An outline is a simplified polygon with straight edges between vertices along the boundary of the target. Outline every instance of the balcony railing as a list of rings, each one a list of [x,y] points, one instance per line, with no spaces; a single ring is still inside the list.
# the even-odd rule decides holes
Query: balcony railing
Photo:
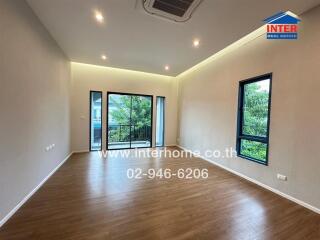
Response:
[[[151,126],[147,126],[147,125],[143,126],[131,125],[127,124],[129,125],[109,125],[108,128],[108,142],[110,143],[115,142],[122,143],[120,142],[147,141],[151,141]]]

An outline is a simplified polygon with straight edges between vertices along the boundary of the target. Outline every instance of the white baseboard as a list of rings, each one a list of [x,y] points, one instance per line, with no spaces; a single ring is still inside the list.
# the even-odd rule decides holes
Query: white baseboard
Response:
[[[199,156],[200,158],[217,166],[240,177],[245,179],[253,183],[266,189],[283,197],[300,205],[316,213],[320,214],[320,209],[313,206],[303,201],[289,195],[271,187],[258,181],[236,171],[222,165],[210,159],[206,158],[203,156]],[[187,152],[194,154],[192,151],[185,148],[179,145],[175,145],[178,147]]]
[[[29,198],[31,198],[34,193],[53,175],[71,156],[73,153],[72,151],[60,164],[43,179],[38,186],[35,187],[29,194],[24,197],[22,201],[21,201],[0,221],[0,228],[19,210],[23,205],[23,204],[27,202]]]

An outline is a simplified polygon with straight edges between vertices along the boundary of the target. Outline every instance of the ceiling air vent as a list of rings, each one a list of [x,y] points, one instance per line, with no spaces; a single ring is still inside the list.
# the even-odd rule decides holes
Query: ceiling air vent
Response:
[[[163,17],[177,22],[184,22],[191,18],[191,16],[195,9],[198,7],[202,0],[143,0],[143,6],[144,8],[148,13]]]

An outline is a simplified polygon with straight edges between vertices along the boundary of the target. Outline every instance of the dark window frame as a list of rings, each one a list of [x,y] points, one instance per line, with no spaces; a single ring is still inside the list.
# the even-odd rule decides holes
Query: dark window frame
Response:
[[[106,102],[106,144],[106,148],[108,151],[111,150],[120,150],[137,149],[142,148],[140,149],[147,148],[152,148],[153,146],[153,110],[154,112],[153,106],[154,96],[152,95],[131,93],[121,92],[107,91]],[[146,147],[141,147],[131,148],[133,147],[127,148],[115,148],[109,149],[108,142],[108,138],[109,138],[108,134],[109,116],[109,95],[113,95],[111,94],[123,95],[134,96],[151,97],[151,137],[150,135],[151,140],[150,142],[150,146]],[[131,147],[131,142],[130,145]]]
[[[255,77],[243,80],[239,82],[238,105],[237,131],[237,140],[236,144],[237,156],[257,163],[268,166],[269,160],[269,144],[270,122],[271,107],[272,85],[272,73],[269,73]],[[269,89],[268,115],[267,126],[267,132],[266,137],[247,135],[242,133],[243,129],[243,115],[244,93],[244,89],[245,85],[252,83],[257,82],[264,80],[266,80],[268,79],[270,80]],[[267,145],[266,154],[266,161],[264,161],[257,159],[241,154],[241,140],[246,140],[258,142],[262,143]]]
[[[97,151],[102,151],[103,135],[103,101],[103,93],[102,91],[98,91],[90,90],[89,99],[89,118],[89,150],[90,152]],[[91,140],[91,131],[92,113],[92,97],[93,93],[100,93],[101,95],[101,145],[100,150],[92,150]]]
[[[165,125],[166,127],[165,122],[165,117],[166,103],[165,105],[166,101],[166,97],[162,96],[156,96],[156,109],[157,109],[157,106],[158,102],[157,102],[159,98],[162,98],[164,103],[163,110],[163,129],[162,133],[163,139],[163,144],[164,145],[160,146],[161,145],[157,146],[156,140],[156,136],[157,138],[156,133],[158,131],[155,131],[155,144],[156,146],[154,147],[161,147],[165,147]],[[156,119],[157,117],[157,116],[156,114]],[[157,112],[157,110],[156,112],[157,115]],[[157,126],[156,127],[157,129]]]

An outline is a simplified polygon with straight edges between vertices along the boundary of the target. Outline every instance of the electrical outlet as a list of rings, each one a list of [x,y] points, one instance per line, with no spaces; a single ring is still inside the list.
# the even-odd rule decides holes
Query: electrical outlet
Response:
[[[282,181],[287,181],[287,176],[281,174],[277,174],[277,179],[278,179]]]
[[[52,144],[48,146],[45,148],[46,153],[47,152],[48,152],[52,150],[54,147],[55,149],[55,144]]]

